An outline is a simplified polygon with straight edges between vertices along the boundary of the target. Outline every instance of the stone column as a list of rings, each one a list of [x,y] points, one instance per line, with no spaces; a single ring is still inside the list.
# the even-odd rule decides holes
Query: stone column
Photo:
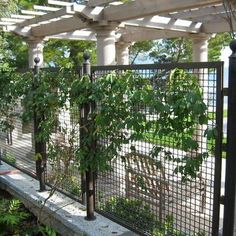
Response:
[[[207,35],[203,35],[193,39],[193,62],[207,62],[208,60],[208,42],[209,36]],[[204,136],[205,130],[207,129],[208,125],[198,125],[196,129],[196,134],[195,139],[198,143],[198,152],[196,153],[201,153],[208,152],[207,138],[205,137]],[[203,92],[203,99],[205,104],[208,105],[208,95],[207,91],[208,75],[204,75],[203,70],[205,69],[198,69],[200,70],[196,70],[196,76],[197,76],[199,80],[199,84],[202,88]],[[197,181],[199,181],[200,186],[205,186],[206,184],[205,176],[204,172],[208,170],[208,168],[207,163],[203,163],[202,165],[203,171],[198,172],[198,177]],[[205,204],[205,200],[207,196],[204,195],[207,193],[202,193],[201,197],[201,201],[199,203],[199,209],[200,213],[204,213],[206,209]],[[193,152],[193,156],[195,156],[194,154]],[[209,106],[208,109],[209,111]]]
[[[209,35],[200,35],[195,37],[197,38],[193,38],[193,62],[207,62],[208,60],[208,43]],[[204,132],[207,128],[207,125],[202,125],[197,128],[198,130],[196,133],[196,138],[198,142],[199,140],[199,151],[202,152],[206,152],[207,150],[207,138],[204,137]],[[204,91],[207,87],[208,77],[204,78],[204,75],[203,70],[205,69],[199,69],[201,70],[196,70],[196,75],[199,79],[199,83],[203,90],[203,97],[205,104],[207,105],[208,100],[208,96],[207,91]]]
[[[128,65],[129,63],[129,47],[131,44],[132,43],[121,42],[117,42],[116,45],[116,61],[118,65]]]
[[[116,50],[115,45],[115,35],[114,28],[116,27],[110,26],[100,26],[102,27],[97,27],[95,28],[97,41],[97,65],[114,65],[115,63]]]
[[[200,36],[193,39],[193,62],[207,62],[208,60],[208,42],[209,36],[203,35],[205,36]]]
[[[28,45],[29,45],[28,50],[28,60],[29,68],[34,68],[35,63],[34,60],[37,57],[39,57],[40,60],[39,65],[41,67],[43,67],[43,42],[42,38],[38,38],[36,39],[31,39],[27,41]]]

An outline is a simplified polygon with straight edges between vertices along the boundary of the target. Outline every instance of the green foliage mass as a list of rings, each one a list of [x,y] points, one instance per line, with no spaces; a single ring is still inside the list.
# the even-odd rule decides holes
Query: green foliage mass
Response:
[[[0,198],[0,235],[3,236],[15,235],[15,236],[19,235],[30,236],[39,235],[52,236],[56,236],[56,232],[51,228],[48,226],[37,225],[36,219],[29,211],[25,209],[21,201],[17,199],[5,199]]]
[[[192,40],[188,38],[173,38],[171,39],[165,39],[157,40],[153,41],[149,40],[142,42],[138,42],[134,44],[131,48],[131,61],[134,63],[140,54],[146,54],[154,63],[171,62],[187,62],[192,61]],[[221,50],[225,47],[229,46],[230,40],[231,42],[231,37],[229,33],[219,33],[210,38],[208,42],[208,61],[220,61]]]
[[[155,41],[154,46],[150,51],[149,53],[149,57],[156,63],[169,62],[187,62],[192,61],[192,43],[190,39],[182,38],[175,38],[173,39],[167,39],[159,40]]]
[[[89,77],[85,76],[78,79],[76,74],[63,70],[52,73],[45,70],[35,77],[31,73],[19,74],[12,73],[11,77],[6,77],[6,83],[1,83],[3,95],[0,111],[7,113],[2,118],[2,130],[4,130],[4,124],[13,129],[12,118],[18,115],[14,113],[14,108],[20,96],[24,110],[22,117],[24,121],[31,121],[35,112],[36,116],[41,117],[40,131],[35,140],[50,143],[52,134],[58,125],[58,114],[61,109],[69,110],[73,107],[77,106],[79,110],[87,109],[88,115],[87,120],[83,121],[79,119],[70,132],[70,154],[76,158],[82,172],[90,169],[94,171],[108,169],[110,160],[119,155],[123,145],[134,141],[145,140],[145,132],[152,132],[153,136],[163,137],[167,136],[175,139],[178,147],[188,153],[184,158],[178,158],[161,146],[155,145],[149,155],[158,159],[161,151],[167,159],[177,163],[175,173],[181,173],[183,180],[195,178],[203,160],[207,157],[207,153],[200,153],[198,143],[194,138],[197,125],[207,124],[208,119],[206,114],[207,108],[203,100],[202,91],[196,77],[176,68],[165,75],[166,81],[164,87],[156,88],[151,84],[153,80],[158,80],[159,76],[163,79],[163,75],[156,75],[152,80],[142,77],[138,74],[130,71],[120,74],[116,72],[97,78],[92,84]],[[147,106],[151,115],[155,115],[156,119],[148,119],[140,107]],[[80,139],[80,148],[74,145],[79,131],[83,133]],[[192,151],[198,153],[198,158],[191,158]],[[102,140],[107,140],[107,145],[101,145]],[[124,132],[124,130],[134,130],[131,134]],[[67,132],[66,128],[63,132]]]
[[[123,74],[112,73],[103,77],[98,78],[92,84],[87,76],[73,82],[71,91],[72,97],[71,101],[81,106],[85,104],[99,104],[96,109],[89,113],[89,118],[82,128],[85,130],[84,138],[81,144],[84,148],[77,151],[77,156],[81,161],[82,165],[81,168],[85,170],[89,168],[96,170],[103,170],[112,158],[118,156],[123,144],[145,139],[145,132],[152,131],[154,136],[168,136],[175,139],[179,148],[187,152],[198,151],[198,142],[194,139],[194,135],[197,125],[207,124],[208,119],[206,112],[207,108],[202,97],[202,91],[196,77],[181,70],[175,69],[167,77],[167,82],[164,88],[154,89],[150,81],[136,74],[129,71]],[[199,153],[199,158],[194,159],[188,156],[181,159],[174,156],[161,147],[161,151],[165,153],[166,158],[177,163],[176,173],[180,172],[185,180],[189,177],[195,177],[203,160],[207,157],[207,153]],[[157,118],[149,120],[139,107],[143,105],[148,106],[150,114],[155,114]],[[99,140],[108,139],[108,146],[97,145],[95,149],[90,147],[94,139]],[[155,146],[150,154],[155,158],[158,158],[160,151],[160,147]],[[124,132],[125,129],[135,131],[128,135]]]
[[[157,221],[155,216],[148,205],[144,205],[144,204],[141,200],[137,200],[120,197],[111,197],[105,204],[101,209],[112,214],[117,217],[124,222],[128,222],[134,228],[140,230],[144,233],[148,235],[157,236],[186,236],[186,234],[175,229],[173,216],[167,216],[166,219],[161,222]],[[196,233],[191,236],[204,236],[204,233]]]

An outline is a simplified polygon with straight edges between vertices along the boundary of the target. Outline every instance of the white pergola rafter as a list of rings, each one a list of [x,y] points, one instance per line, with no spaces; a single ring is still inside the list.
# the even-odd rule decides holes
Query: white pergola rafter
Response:
[[[187,37],[204,33],[209,34],[219,32],[231,31],[226,20],[226,13],[222,0],[160,0],[156,1],[150,0],[136,0],[125,3],[113,0],[88,0],[84,2],[86,4],[79,4],[71,2],[55,0],[48,0],[49,6],[34,5],[34,10],[22,10],[22,14],[14,14],[8,19],[4,18],[0,21],[0,25],[4,30],[13,32],[22,36],[32,38],[56,38],[76,40],[96,40],[96,31],[94,27],[105,27],[111,24],[117,25],[116,29],[116,41],[120,40],[129,41],[141,41],[147,39],[156,39],[170,37]],[[91,34],[86,34],[81,30],[90,28]],[[232,24],[236,27],[234,20]]]
[[[156,15],[161,14],[173,12],[189,9],[199,8],[202,7],[222,3],[222,0],[197,0],[199,1],[193,0],[161,0],[157,1],[149,0],[136,0],[128,3],[116,6],[110,6],[104,9],[103,14],[104,19],[111,21],[122,21],[137,18]]]

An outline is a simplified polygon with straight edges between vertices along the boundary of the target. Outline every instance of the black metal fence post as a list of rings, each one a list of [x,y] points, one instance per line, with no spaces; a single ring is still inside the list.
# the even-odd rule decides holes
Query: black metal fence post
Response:
[[[94,212],[95,192],[94,186],[94,175],[93,171],[89,169],[89,170],[86,171],[85,175],[82,175],[82,193],[84,188],[86,192],[86,204],[87,214],[86,219],[89,220],[93,220],[95,219]],[[94,104],[88,103],[86,103],[81,107],[80,112],[80,123],[82,127],[88,123],[89,114],[94,108]],[[82,76],[86,75],[90,77],[91,77],[91,67],[89,59],[90,59],[90,55],[88,53],[84,53],[84,61],[82,69]],[[83,137],[85,133],[84,129],[81,129],[80,132],[81,148],[83,144]],[[94,141],[90,143],[88,148],[94,148]],[[82,201],[85,201],[85,199],[82,195]],[[92,79],[91,82],[92,84]]]
[[[229,60],[229,72],[228,105],[228,109],[227,132],[227,149],[226,168],[225,191],[224,219],[223,224],[223,236],[231,236],[235,235],[235,229],[236,227],[235,222],[236,218],[235,214],[236,214],[235,210],[236,190],[236,40],[234,40],[230,43],[230,47],[232,51],[231,57],[230,55]]]
[[[34,138],[35,146],[36,162],[36,175],[39,181],[40,188],[39,191],[45,191],[46,189],[45,179],[46,171],[46,143],[37,140],[37,137],[40,132],[40,122],[44,119],[43,117],[39,117],[35,109],[34,111]],[[34,60],[35,64],[34,69],[34,84],[33,88],[36,89],[38,85],[37,85],[39,82],[39,67],[38,62],[39,64],[40,60],[37,56]]]

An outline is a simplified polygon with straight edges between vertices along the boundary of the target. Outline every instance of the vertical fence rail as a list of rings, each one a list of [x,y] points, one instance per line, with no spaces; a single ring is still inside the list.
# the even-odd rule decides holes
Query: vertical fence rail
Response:
[[[217,132],[217,136],[215,142],[215,160],[214,181],[214,194],[213,209],[212,230],[212,235],[217,236],[218,236],[219,232],[219,226],[220,208],[221,184],[221,180],[222,158],[222,154],[223,126],[223,74],[223,66],[218,65],[217,69],[216,78],[217,83],[216,84],[216,116]]]
[[[36,164],[36,175],[39,181],[40,192],[41,191],[45,191],[46,189],[46,172],[45,174],[46,168],[46,143],[41,141],[39,141],[38,142],[37,137],[40,132],[40,123],[44,117],[39,117],[39,115],[37,113],[37,108],[35,105],[34,115],[34,119],[33,117],[34,123],[34,140],[35,144]],[[34,76],[33,89],[36,89],[39,82],[39,67],[38,62],[39,64],[40,60],[37,56],[34,60],[35,64],[34,71]]]
[[[232,53],[229,59],[229,72],[228,105],[228,109],[227,132],[227,147],[226,170],[225,193],[224,219],[223,232],[224,236],[235,236],[235,199],[236,189],[235,184],[236,186],[236,148],[235,150],[236,144],[236,77],[236,40],[231,42],[230,46]]]
[[[86,196],[86,204],[87,214],[86,219],[89,220],[93,220],[95,219],[94,212],[94,205],[95,199],[94,194],[95,196],[94,183],[94,174],[92,170],[89,168],[86,172],[85,177],[85,181],[81,181],[83,185],[85,182]],[[94,109],[94,105],[90,103],[87,103],[82,106],[80,111],[81,127],[87,124],[88,122],[89,117],[89,113],[93,111],[91,110]],[[86,75],[91,77],[91,66],[89,61],[90,57],[90,55],[86,53],[84,55],[84,61],[82,71],[82,76]],[[83,147],[83,140],[85,133],[84,129],[80,129],[80,141],[81,139],[80,147]],[[95,141],[92,141],[91,145],[92,146],[87,148],[95,148]],[[84,176],[82,176],[82,180],[84,180]],[[92,79],[91,82],[92,84]],[[82,189],[84,188],[83,186]]]

